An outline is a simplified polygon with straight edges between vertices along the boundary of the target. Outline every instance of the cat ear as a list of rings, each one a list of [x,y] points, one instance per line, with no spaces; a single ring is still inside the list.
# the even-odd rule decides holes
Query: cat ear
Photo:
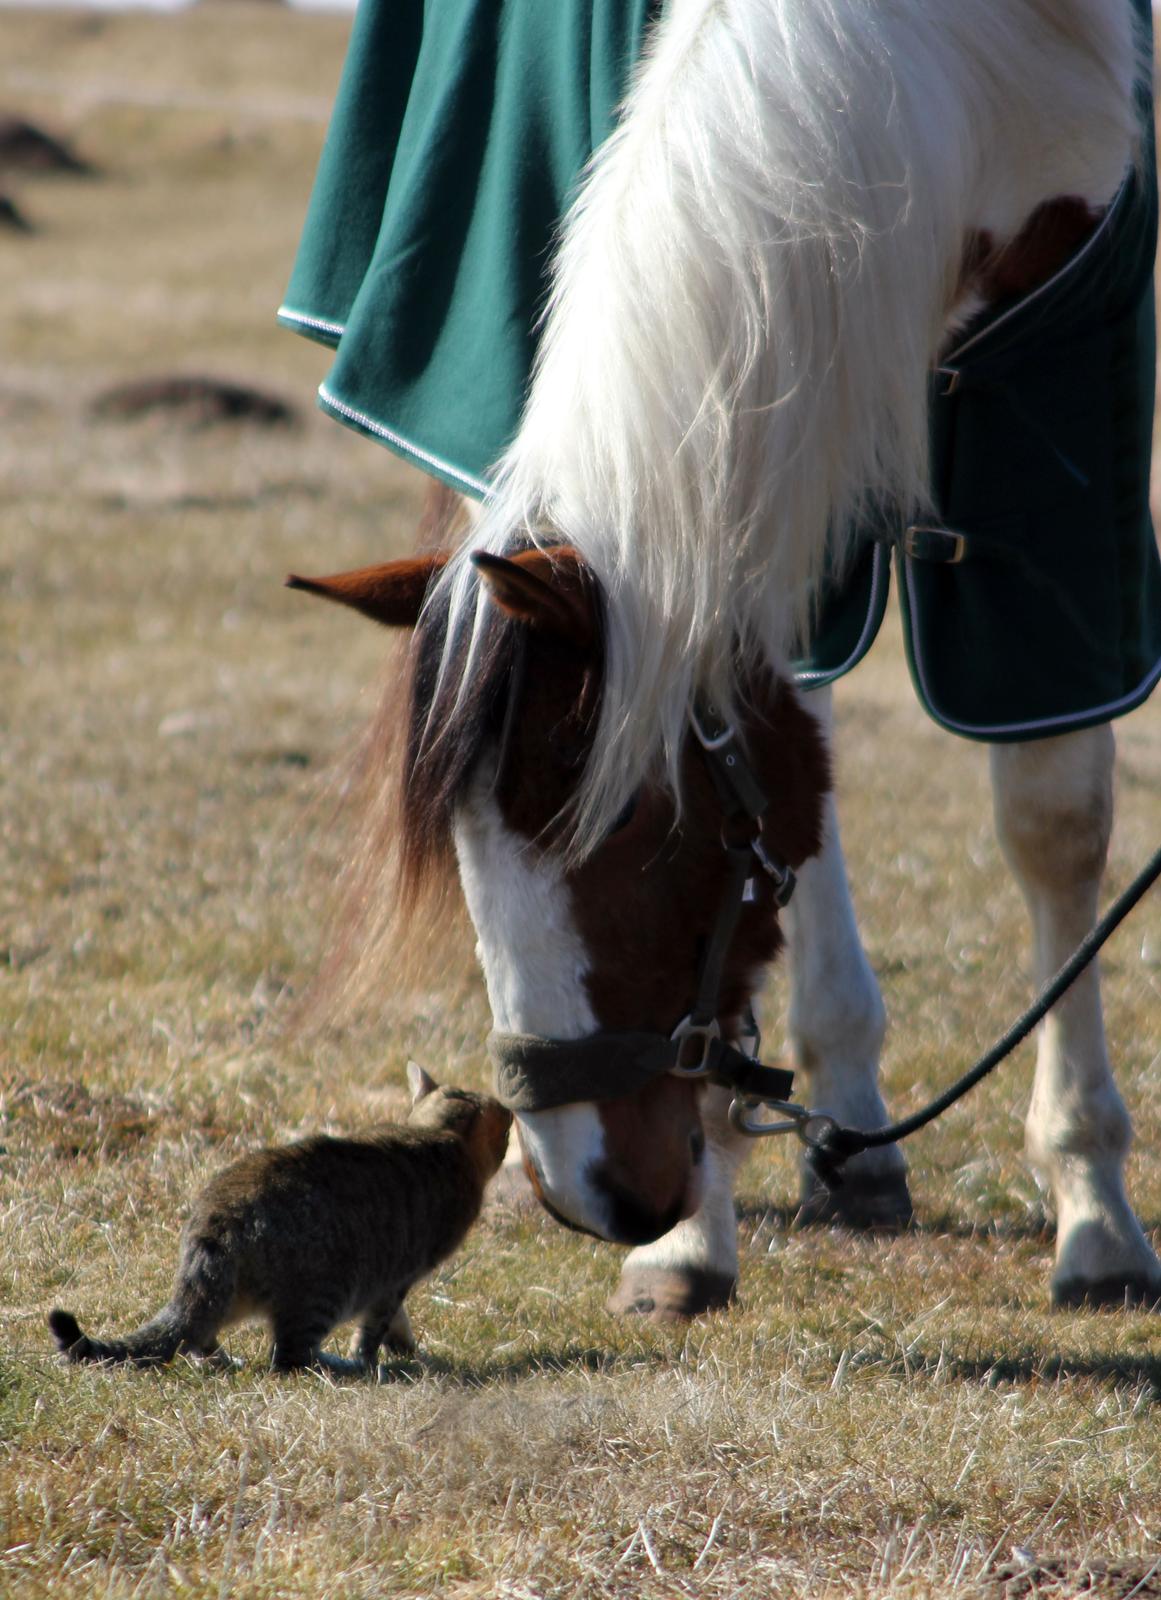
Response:
[[[434,1079],[417,1063],[413,1060],[408,1060],[406,1070],[413,1106],[435,1090],[438,1086]]]

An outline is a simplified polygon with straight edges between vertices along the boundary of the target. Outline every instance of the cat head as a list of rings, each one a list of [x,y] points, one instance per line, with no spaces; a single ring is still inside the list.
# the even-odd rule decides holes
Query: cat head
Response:
[[[481,1093],[438,1085],[425,1070],[410,1060],[406,1068],[413,1101],[406,1121],[409,1125],[454,1133],[463,1140],[480,1173],[482,1182],[487,1182],[499,1168],[505,1155],[512,1118],[511,1113],[491,1096]]]

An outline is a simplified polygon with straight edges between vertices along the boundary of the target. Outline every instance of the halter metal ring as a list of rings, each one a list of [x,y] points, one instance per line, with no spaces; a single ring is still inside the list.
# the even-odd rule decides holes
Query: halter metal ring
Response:
[[[762,838],[762,830],[760,825],[758,831],[750,842],[750,848],[763,870],[773,882],[775,903],[782,909],[788,904],[793,895],[797,880],[795,872],[789,866],[771,857],[766,850]]]
[[[671,1035],[671,1040],[680,1042],[676,1061],[670,1069],[671,1074],[683,1078],[702,1078],[708,1075],[710,1068],[710,1058],[712,1045],[721,1038],[720,1025],[715,1018],[703,1023],[694,1022],[692,1015],[687,1015],[677,1026]],[[686,1048],[687,1040],[698,1041],[697,1045]]]
[[[689,720],[695,736],[702,747],[708,752],[715,752],[725,747],[736,737],[736,731],[733,725],[728,723],[721,723],[720,730],[714,735],[706,730],[698,714],[698,708],[692,704],[689,709]],[[706,705],[706,714],[711,717],[717,717],[716,707]]]

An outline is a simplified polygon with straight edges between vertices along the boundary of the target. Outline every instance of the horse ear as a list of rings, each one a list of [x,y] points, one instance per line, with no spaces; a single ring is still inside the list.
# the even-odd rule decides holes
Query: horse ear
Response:
[[[473,552],[470,558],[491,601],[514,619],[562,637],[581,651],[588,651],[593,645],[596,629],[592,584],[585,579],[579,555],[568,546],[529,550],[507,558],[482,551]]]
[[[423,606],[429,587],[449,560],[446,552],[433,554],[367,567],[323,578],[310,578],[291,573],[286,580],[287,587],[303,590],[351,607],[375,621],[388,626],[414,628]]]

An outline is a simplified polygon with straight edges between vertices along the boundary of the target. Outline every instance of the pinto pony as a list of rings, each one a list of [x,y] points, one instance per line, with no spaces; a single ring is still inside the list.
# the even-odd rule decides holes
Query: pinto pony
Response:
[[[638,69],[616,133],[602,146],[563,227],[534,378],[520,425],[469,536],[457,550],[301,584],[417,634],[412,651],[410,733],[402,806],[405,873],[413,882],[455,858],[476,933],[497,1032],[552,1041],[590,1041],[629,1030],[667,1036],[690,1010],[726,880],[721,801],[697,734],[700,705],[734,728],[769,804],[761,820],[765,845],[799,874],[788,911],[791,1043],[812,1104],[862,1128],[887,1120],[876,1077],[885,1011],[856,932],[827,776],[827,692],[797,697],[786,664],[810,624],[820,579],[848,560],[848,530],[885,505],[905,524],[931,519],[927,383],[955,331],[998,296],[1035,289],[1090,235],[1140,161],[1139,88],[1148,69],[1127,0],[670,0]],[[567,1224],[632,1245],[615,1305],[660,1316],[685,1315],[729,1301],[738,1275],[732,1181],[745,1144],[725,1121],[726,1091],[668,1071],[617,1095],[572,1086],[566,1102],[517,1110],[524,1164],[546,1207]],[[1042,1028],[1027,1134],[1030,1154],[1050,1182],[1059,1224],[1053,1298],[1065,1304],[1161,1297],[1161,1268],[1127,1202],[1121,1172],[1131,1129],[1106,1058],[1097,975],[1090,969]],[[1112,734],[1106,724],[1052,739],[995,746],[992,765],[998,833],[1033,916],[1036,976],[1047,976],[1093,922],[1111,823]],[[780,944],[778,896],[758,871],[723,960],[716,1021],[727,1040],[743,1034],[750,999]],[[911,1215],[902,1155],[890,1148],[858,1157],[836,1197],[807,1186],[807,1208],[879,1224]]]

